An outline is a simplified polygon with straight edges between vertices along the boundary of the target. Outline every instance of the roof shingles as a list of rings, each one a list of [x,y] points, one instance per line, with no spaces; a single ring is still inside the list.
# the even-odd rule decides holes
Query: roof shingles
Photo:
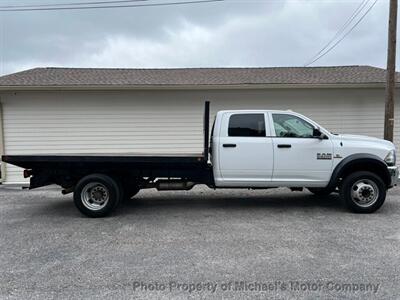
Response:
[[[369,66],[337,66],[335,67],[287,67],[265,68],[198,68],[176,69],[111,69],[89,68],[36,68],[0,77],[0,87],[80,87],[91,86],[95,87],[108,86],[187,86],[208,85],[212,86],[229,85],[253,85],[284,84],[305,85],[365,84],[384,84],[386,79],[386,70]],[[397,74],[397,82],[400,82],[400,78]]]

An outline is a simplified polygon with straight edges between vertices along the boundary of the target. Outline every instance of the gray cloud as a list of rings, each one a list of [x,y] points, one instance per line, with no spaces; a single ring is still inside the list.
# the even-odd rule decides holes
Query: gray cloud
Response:
[[[249,1],[229,0],[222,3],[170,7],[146,8],[126,8],[107,10],[75,11],[0,13],[1,34],[0,39],[0,72],[4,74],[38,66],[105,67],[152,67],[237,66],[301,66],[330,39],[359,4],[361,0],[357,1],[344,0],[340,1],[293,0],[287,1]],[[386,62],[387,23],[388,1],[379,1],[362,23],[333,51],[314,65],[366,64],[384,67]],[[13,1],[0,1],[1,5],[13,4]]]

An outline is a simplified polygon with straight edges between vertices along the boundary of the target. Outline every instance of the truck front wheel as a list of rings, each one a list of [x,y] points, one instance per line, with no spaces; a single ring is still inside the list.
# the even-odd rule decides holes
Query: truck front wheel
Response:
[[[116,208],[120,201],[122,196],[122,192],[118,183],[112,178],[106,175],[100,174],[92,174],[81,179],[76,186],[74,192],[74,202],[79,211],[85,215],[91,217],[104,217],[108,215]]]
[[[381,178],[373,173],[365,171],[360,171],[349,175],[344,179],[340,191],[340,196],[347,207],[352,211],[358,213],[372,213],[379,209],[383,204],[386,197],[386,186]]]

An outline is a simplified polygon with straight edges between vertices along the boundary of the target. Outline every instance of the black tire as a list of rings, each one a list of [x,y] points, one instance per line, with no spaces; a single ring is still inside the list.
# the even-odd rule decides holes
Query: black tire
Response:
[[[349,210],[356,213],[372,213],[379,209],[384,203],[386,196],[387,187],[381,178],[373,173],[365,171],[360,171],[349,175],[343,180],[340,191],[340,197]],[[359,199],[353,195],[359,195],[362,199]],[[360,200],[367,199],[365,204]],[[368,199],[372,199],[368,202]]]
[[[112,178],[103,174],[92,174],[81,179],[76,186],[74,192],[74,201],[75,205],[79,210],[80,212],[89,217],[97,218],[106,216],[113,212],[120,202],[122,198],[122,191],[120,185]]]
[[[327,196],[331,194],[334,190],[333,189],[325,188],[307,188],[310,192],[317,196]]]

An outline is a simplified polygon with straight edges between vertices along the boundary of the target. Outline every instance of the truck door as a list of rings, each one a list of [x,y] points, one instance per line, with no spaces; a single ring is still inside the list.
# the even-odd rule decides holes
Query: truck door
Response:
[[[306,120],[294,114],[288,113],[282,113],[271,113],[271,128],[273,128],[274,165],[273,182],[287,186],[304,186],[324,187],[329,181],[332,169],[333,153],[333,145],[331,140],[327,139],[321,139],[314,136],[314,130],[316,127]]]
[[[232,113],[227,112],[223,116],[220,132],[218,149],[220,178],[216,178],[220,186],[238,186],[252,187],[265,186],[272,180],[273,162],[273,151],[272,138],[270,137],[269,122],[269,117],[267,114],[258,112]]]

